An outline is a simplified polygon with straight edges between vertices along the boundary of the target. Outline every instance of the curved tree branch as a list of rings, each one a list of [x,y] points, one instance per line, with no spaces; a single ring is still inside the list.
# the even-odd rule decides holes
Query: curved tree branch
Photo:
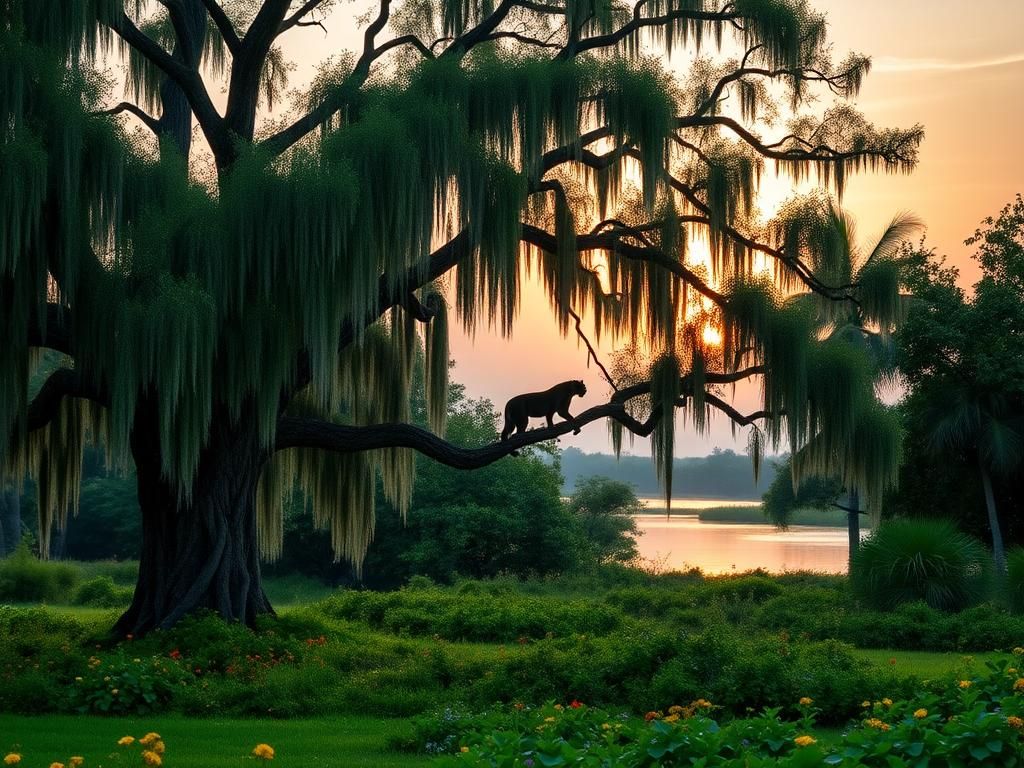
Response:
[[[129,102],[123,101],[114,107],[104,110],[97,111],[90,113],[93,116],[117,115],[124,112],[128,112],[136,117],[148,128],[155,134],[159,136],[160,128],[159,120],[153,117],[134,104]]]
[[[387,448],[410,448],[438,462],[457,469],[475,469],[488,465],[525,447],[557,438],[594,421],[610,418],[620,423],[633,434],[643,437],[650,436],[662,411],[658,410],[646,421],[640,422],[628,413],[624,400],[650,391],[649,382],[616,392],[610,402],[590,408],[570,420],[512,435],[506,440],[475,448],[467,448],[454,445],[425,429],[409,424],[385,424],[366,426],[339,425],[314,418],[284,416],[278,421],[276,449],[307,448],[343,453],[352,453]],[[749,424],[768,415],[764,411],[745,416],[708,392],[707,401],[741,423]]]
[[[67,368],[58,368],[46,380],[28,408],[27,417],[27,431],[32,432],[47,426],[56,416],[60,405],[66,396],[91,400],[103,406],[109,406],[107,393],[95,389],[91,382],[86,381],[78,370]]]

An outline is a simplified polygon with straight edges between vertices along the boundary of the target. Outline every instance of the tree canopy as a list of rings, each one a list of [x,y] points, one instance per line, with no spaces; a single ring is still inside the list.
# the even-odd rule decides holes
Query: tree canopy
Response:
[[[203,605],[247,621],[270,606],[260,590],[257,547],[270,558],[281,552],[282,503],[296,483],[310,496],[316,523],[330,528],[335,555],[360,562],[373,534],[375,477],[389,501],[404,514],[413,488],[413,449],[453,467],[476,468],[573,427],[560,424],[479,448],[444,441],[448,313],[470,328],[486,325],[507,333],[515,322],[523,274],[539,274],[563,335],[581,315],[626,349],[609,373],[610,401],[578,416],[577,425],[609,418],[616,447],[625,433],[651,438],[658,473],[669,495],[677,408],[698,431],[716,409],[749,431],[755,466],[766,445],[799,448],[819,432],[850,438],[850,398],[863,377],[828,340],[816,338],[812,314],[784,299],[792,291],[809,291],[827,304],[858,303],[867,321],[886,327],[894,318],[895,271],[885,257],[851,283],[834,274],[836,252],[822,224],[832,210],[824,192],[795,200],[769,223],[759,220],[756,194],[766,163],[841,195],[848,174],[861,170],[909,171],[924,131],[875,127],[850,104],[871,66],[866,56],[832,60],[824,17],[802,0],[643,0],[631,6],[608,0],[382,1],[363,27],[363,48],[326,64],[281,120],[266,119],[260,105],[283,98],[290,40],[303,25],[336,23],[328,1],[8,0],[0,33],[0,149],[4,171],[0,189],[0,448],[7,477],[37,479],[41,541],[77,507],[82,447],[100,440],[115,464],[135,463],[144,525],[140,583],[121,630],[146,631]],[[429,430],[409,424],[409,377],[420,345],[425,345]],[[741,415],[722,397],[721,386],[755,376],[762,380],[763,410]],[[38,348],[61,351],[68,359],[31,398],[26,386]],[[124,101],[103,69],[125,62]],[[691,259],[690,243],[703,237],[711,248],[707,264]],[[837,97],[831,107],[810,109],[820,91]],[[686,62],[680,76],[665,66],[669,53]],[[707,342],[707,326],[717,329],[721,344]]]

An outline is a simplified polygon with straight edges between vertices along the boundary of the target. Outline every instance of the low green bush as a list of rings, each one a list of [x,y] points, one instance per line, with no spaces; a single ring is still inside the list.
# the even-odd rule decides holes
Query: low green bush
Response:
[[[921,766],[1020,766],[1024,760],[1024,697],[1019,689],[1024,683],[1004,661],[976,679],[950,681],[936,690],[920,688],[901,698],[886,697],[857,704],[858,718],[840,737],[822,735],[817,729],[818,701],[806,695],[734,720],[716,702],[703,698],[650,711],[642,718],[617,710],[591,707],[579,700],[536,707],[521,704],[489,709],[475,715],[451,706],[431,716],[415,719],[413,736],[392,745],[431,754],[451,754],[439,760],[439,765],[513,765],[520,766],[613,765],[623,767],[719,766],[723,768],[837,766],[844,768],[907,768]]]
[[[465,584],[453,590],[424,584],[394,592],[343,591],[320,603],[319,607],[327,616],[355,621],[395,634],[413,636],[438,636],[448,640],[483,642],[517,642],[521,640],[577,634],[605,634],[620,625],[622,616],[618,610],[594,600],[554,600],[511,593],[497,599],[486,593],[475,592],[473,587]]]
[[[68,597],[79,579],[79,572],[73,567],[60,562],[42,561],[34,556],[26,543],[22,543],[9,558],[0,559],[0,601],[24,603],[47,603],[58,602]]]
[[[933,520],[895,520],[884,523],[861,544],[851,563],[851,581],[856,595],[865,603],[882,610],[888,610],[909,602],[923,601],[933,608],[950,611],[958,611],[984,601],[991,595],[992,575],[991,558],[981,542],[958,530],[953,523]]]
[[[117,586],[111,576],[98,576],[80,583],[72,596],[71,603],[74,605],[105,608],[125,607],[130,604],[133,593],[133,588]]]

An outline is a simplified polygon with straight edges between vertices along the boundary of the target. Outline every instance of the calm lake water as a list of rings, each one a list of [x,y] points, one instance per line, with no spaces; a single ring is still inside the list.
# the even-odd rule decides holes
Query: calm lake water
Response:
[[[669,519],[663,514],[643,514],[636,517],[642,535],[637,538],[639,556],[662,571],[699,567],[704,573],[715,574],[738,572],[759,568],[772,572],[803,570],[831,573],[845,573],[847,569],[848,546],[847,531],[842,527],[794,526],[783,532],[768,524],[753,524],[701,522],[694,514],[700,509],[718,506],[758,506],[760,502],[743,502],[697,499],[672,499],[673,516]],[[647,506],[664,509],[664,500],[644,500]]]

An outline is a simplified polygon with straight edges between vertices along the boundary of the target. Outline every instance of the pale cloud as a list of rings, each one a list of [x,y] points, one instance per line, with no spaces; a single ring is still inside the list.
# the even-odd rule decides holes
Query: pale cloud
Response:
[[[1020,52],[997,57],[963,61],[955,61],[931,58],[910,58],[886,56],[874,57],[872,71],[882,73],[961,71],[1013,65],[1024,63],[1024,52]]]

